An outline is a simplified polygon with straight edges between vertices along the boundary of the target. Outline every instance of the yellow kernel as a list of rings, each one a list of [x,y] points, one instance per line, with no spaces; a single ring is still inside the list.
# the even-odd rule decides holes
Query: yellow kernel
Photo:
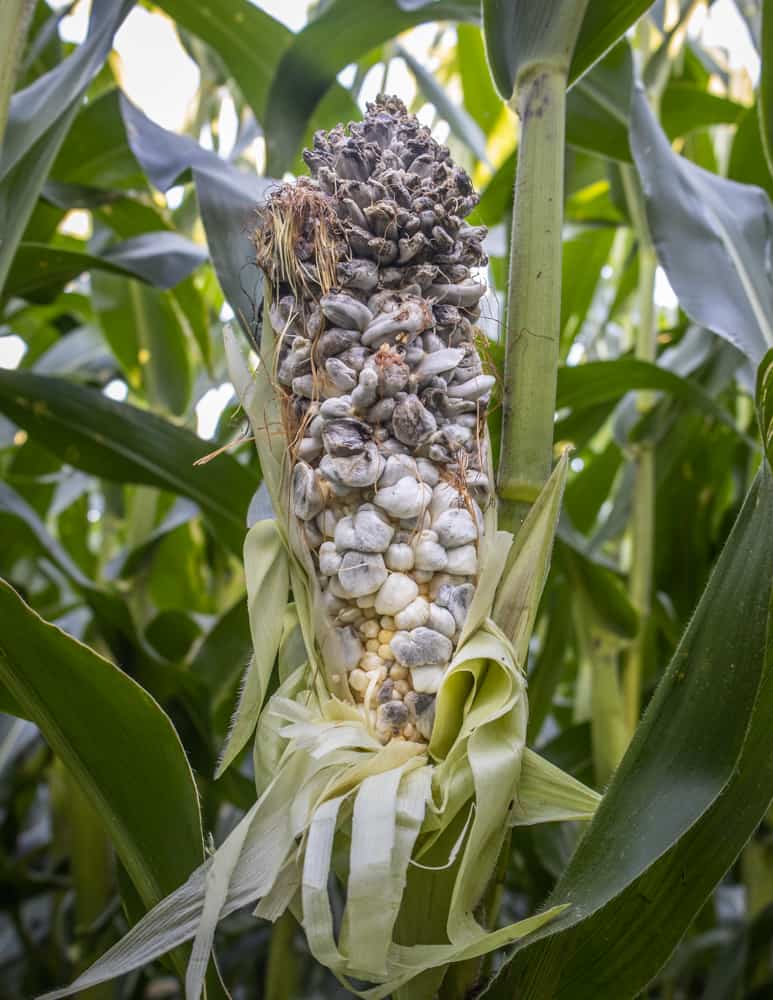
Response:
[[[407,668],[399,664],[395,664],[390,668],[389,673],[390,678],[395,681],[406,680],[409,676]]]
[[[377,650],[378,654],[383,660],[392,662],[395,658],[394,654],[391,648],[388,644],[381,644]]]
[[[414,725],[412,723],[408,723],[403,727],[402,734],[405,740],[415,740],[416,738],[417,732]]]
[[[382,629],[389,630],[393,630],[395,627],[394,618],[391,616],[382,616],[380,619],[380,624]]]
[[[366,620],[361,626],[361,630],[364,636],[368,639],[375,639],[379,634],[379,624],[374,620]]]
[[[392,630],[385,629],[381,629],[378,633],[378,639],[381,644],[385,644],[390,642],[394,634]]]
[[[376,653],[378,650],[380,644],[377,638],[368,639],[365,644],[366,650],[369,652]]]
[[[381,658],[374,652],[369,651],[364,654],[360,660],[360,669],[370,672],[384,667],[384,664]]]
[[[394,684],[393,691],[400,694],[401,698],[408,693],[411,689],[409,682],[406,680],[397,680]]]

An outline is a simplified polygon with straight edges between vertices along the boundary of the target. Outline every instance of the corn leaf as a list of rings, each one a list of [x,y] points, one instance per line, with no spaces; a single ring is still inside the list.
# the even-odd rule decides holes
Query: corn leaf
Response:
[[[93,76],[98,72],[110,50],[114,33],[133,5],[132,0],[99,0],[93,5],[87,38],[70,56],[12,98],[0,156],[0,230],[3,234],[0,250],[0,290],[4,284],[14,253],[32,213],[40,190],[77,113],[80,101]]]
[[[202,147],[188,136],[175,134],[159,126],[121,95],[120,106],[132,152],[155,186],[164,192],[192,171],[211,258],[222,289],[244,331],[252,341],[258,343],[257,315],[262,296],[262,276],[256,265],[252,235],[256,210],[273,181],[238,169],[215,153]]]
[[[38,617],[6,582],[0,580],[0,616],[4,624],[0,666],[0,679],[72,774],[105,825],[105,829],[145,906],[150,907],[177,886],[201,860],[203,851],[200,814],[195,782],[177,733],[162,709],[139,685],[104,658]],[[132,775],[132,780],[118,780],[120,775]],[[178,968],[184,964],[177,955]]]
[[[773,595],[773,475],[763,467],[732,531],[686,633],[585,836],[556,887],[553,898],[571,903],[571,908],[519,950],[484,994],[491,1000],[517,995],[525,1000],[636,995],[657,972],[762,818],[773,796],[773,763],[769,751],[769,721],[773,706],[773,657],[771,653],[771,599]]]
[[[773,282],[766,263],[766,250],[773,218],[773,207],[764,191],[714,175],[673,152],[642,91],[638,88],[632,102],[631,145],[646,199],[648,219],[658,257],[684,309],[691,318],[729,341],[757,365],[773,343]]]
[[[627,30],[650,5],[650,0],[590,0],[579,24],[572,4],[532,2],[528,0],[483,0],[484,31],[490,68],[500,94],[505,101],[511,100],[519,73],[529,66],[544,62],[563,62],[569,69],[569,83],[577,81],[624,35]]]
[[[216,776],[221,775],[247,743],[255,730],[284,630],[284,613],[288,598],[289,578],[287,552],[275,521],[259,521],[250,528],[245,541],[244,556],[251,633],[254,653],[245,675],[238,705],[231,729],[218,766]]]
[[[76,385],[63,379],[19,371],[0,371],[0,411],[24,429],[43,446],[73,466],[112,481],[141,483],[160,487],[188,497],[198,504],[222,539],[235,552],[240,553],[244,537],[246,512],[256,484],[251,474],[228,455],[221,455],[212,463],[194,468],[195,461],[207,452],[209,445],[194,434],[151,413],[126,404],[112,401],[98,391]]]
[[[18,248],[5,285],[4,294],[39,299],[45,290],[51,298],[68,282],[83,272],[95,269],[142,279],[160,288],[171,288],[189,275],[207,257],[202,248],[176,233],[159,232],[135,238],[111,247],[99,256],[37,243],[22,243]]]

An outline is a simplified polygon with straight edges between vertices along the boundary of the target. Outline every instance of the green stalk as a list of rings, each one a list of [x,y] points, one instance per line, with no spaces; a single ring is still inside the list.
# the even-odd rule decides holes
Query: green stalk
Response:
[[[299,975],[299,962],[293,948],[294,937],[298,924],[289,909],[274,924],[271,935],[264,987],[265,1000],[285,1000],[296,995]]]
[[[22,55],[27,32],[35,4],[35,0],[1,0],[0,5],[0,37],[3,41],[3,53],[0,57],[0,147],[5,132],[11,95],[13,93],[18,65]]]
[[[114,893],[113,856],[102,821],[69,771],[58,759],[54,762],[51,778],[58,823],[65,828],[64,839],[68,847],[72,880],[75,891],[76,949],[75,972],[82,973],[104,949],[105,936],[92,934],[92,929],[109,905]],[[103,983],[79,994],[86,1000],[112,1000],[113,990],[111,983]]]
[[[531,67],[518,83],[514,99],[521,123],[509,268],[502,443],[498,475],[499,527],[516,531],[543,483],[547,480],[551,468],[557,368],[559,348],[565,121],[567,72],[563,66],[543,65]]]
[[[629,591],[632,603],[639,613],[639,629],[627,656],[624,678],[624,697],[628,732],[631,736],[638,723],[640,713],[643,670],[652,608],[652,594],[655,516],[655,455],[653,445],[645,441],[638,444],[635,460],[635,479],[631,527],[632,557],[629,581]],[[638,294],[639,322],[635,342],[635,356],[643,361],[654,362],[656,357],[656,325],[654,307],[654,285],[657,262],[648,227],[643,197],[638,181],[631,167],[623,167],[622,174],[624,189],[639,247],[639,279]],[[651,408],[654,400],[652,392],[639,392],[636,405],[642,413]]]

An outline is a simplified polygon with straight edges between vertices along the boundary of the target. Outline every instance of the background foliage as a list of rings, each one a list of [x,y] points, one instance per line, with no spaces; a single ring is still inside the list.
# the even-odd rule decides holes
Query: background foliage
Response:
[[[296,34],[248,0],[167,0],[147,7],[170,20],[201,75],[184,132],[164,130],[122,92],[122,67],[111,46],[132,2],[93,0],[88,35],[78,46],[61,39],[62,8],[9,1],[0,22],[19,39],[14,88],[0,150],[0,349],[19,358],[0,371],[0,576],[0,871],[0,997],[28,997],[70,979],[197,864],[209,836],[219,842],[254,796],[248,761],[212,780],[251,643],[240,554],[246,525],[267,513],[257,460],[228,392],[221,331],[232,322],[255,347],[261,291],[249,241],[254,208],[274,179],[302,169],[299,152],[315,129],[359,117],[366,95],[397,86],[470,171],[482,196],[471,221],[489,225],[489,294],[483,323],[492,364],[501,365],[509,228],[518,140],[518,121],[501,98],[532,41],[525,30],[512,45],[507,15],[528,19],[529,4],[484,3],[494,80],[486,62],[480,4],[471,0],[371,0],[366,18],[347,0],[317,2]],[[773,991],[773,843],[766,813],[773,794],[769,730],[773,493],[767,462],[773,449],[773,291],[769,267],[772,180],[770,4],[736,3],[762,65],[759,86],[700,38],[705,2],[615,3],[591,0],[569,73],[557,440],[575,448],[556,550],[529,662],[530,740],[549,759],[609,795],[570,865],[582,829],[571,823],[517,831],[504,872],[500,919],[511,921],[537,909],[552,891],[579,904],[520,951],[488,990],[495,997],[760,997]],[[235,997],[335,997],[341,989],[310,957],[289,916],[273,928],[243,914],[224,922],[217,947],[224,981]],[[179,958],[90,993],[93,998],[178,996]],[[658,692],[610,786],[640,712],[629,682],[631,657],[640,664],[642,704]],[[230,150],[218,141],[222,107],[231,101],[238,125]],[[211,438],[201,437],[203,414],[218,415]]]

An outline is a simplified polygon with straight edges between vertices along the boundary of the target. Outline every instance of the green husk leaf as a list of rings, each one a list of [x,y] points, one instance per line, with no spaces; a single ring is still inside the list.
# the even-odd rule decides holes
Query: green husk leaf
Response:
[[[570,451],[566,450],[530,510],[509,552],[506,564],[497,590],[492,612],[493,621],[513,640],[517,662],[522,665],[526,663],[529,641],[533,628],[541,595],[548,573],[553,545],[568,470]]]
[[[514,819],[515,825],[532,825],[544,822],[583,820],[591,819],[601,798],[599,794],[564,772],[531,749],[524,748]]]
[[[244,554],[249,613],[254,653],[246,671],[236,713],[216,771],[216,778],[222,774],[244,747],[254,732],[272,673],[283,633],[284,613],[287,602],[289,579],[287,552],[275,521],[265,520],[254,524],[245,538]]]

